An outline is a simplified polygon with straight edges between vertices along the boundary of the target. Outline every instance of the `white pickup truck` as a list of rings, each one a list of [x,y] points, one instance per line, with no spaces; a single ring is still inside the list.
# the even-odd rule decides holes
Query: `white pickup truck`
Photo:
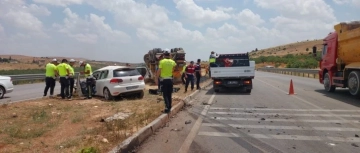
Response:
[[[213,80],[213,87],[215,92],[219,92],[221,88],[240,88],[245,89],[246,93],[251,93],[252,87],[252,79],[254,79],[255,73],[255,61],[250,61],[249,58],[248,53],[240,53],[236,54],[219,54],[216,60],[216,65],[210,66],[210,73],[211,77]]]

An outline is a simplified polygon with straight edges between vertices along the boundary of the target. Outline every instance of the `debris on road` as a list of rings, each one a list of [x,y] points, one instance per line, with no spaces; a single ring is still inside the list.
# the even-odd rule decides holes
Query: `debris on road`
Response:
[[[351,145],[355,147],[359,147],[357,144],[353,143]]]
[[[112,116],[105,119],[106,122],[109,122],[115,120],[123,120],[127,118],[134,113],[126,113],[120,112],[116,114],[115,114]]]
[[[359,137],[359,135],[355,134],[355,137]]]
[[[186,122],[185,120],[185,124],[191,124],[193,122],[191,120],[187,120]]]
[[[261,118],[261,120],[267,120],[265,118]]]

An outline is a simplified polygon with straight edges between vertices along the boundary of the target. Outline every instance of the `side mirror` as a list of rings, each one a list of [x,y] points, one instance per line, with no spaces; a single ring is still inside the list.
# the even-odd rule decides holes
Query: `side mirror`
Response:
[[[313,50],[312,53],[313,51],[313,56],[316,57],[317,55],[317,47],[315,46],[311,49]]]

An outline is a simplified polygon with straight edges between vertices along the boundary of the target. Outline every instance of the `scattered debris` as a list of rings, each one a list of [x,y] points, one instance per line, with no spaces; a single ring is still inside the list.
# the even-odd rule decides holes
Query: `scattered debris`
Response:
[[[105,137],[104,139],[103,137],[102,142],[106,143],[110,143],[109,142]]]
[[[100,121],[101,122],[105,122],[105,119],[101,118]]]
[[[335,124],[341,125],[341,123],[337,123]]]
[[[210,104],[206,102],[202,102],[202,105],[210,105]]]
[[[248,111],[243,111],[246,113],[252,113],[254,112]]]
[[[261,120],[267,120],[265,118],[261,118]]]
[[[12,116],[14,118],[18,117],[19,116],[15,113],[13,113]]]
[[[332,146],[336,146],[335,145],[334,143],[328,143],[328,145]]]
[[[247,131],[250,132],[250,130]]]
[[[355,137],[359,137],[359,135],[355,134]]]
[[[277,114],[273,117],[279,117],[279,114]]]
[[[185,124],[191,124],[192,121],[191,120],[187,120],[186,122],[185,120]]]
[[[355,147],[359,147],[357,144],[353,143],[351,145]]]
[[[263,106],[256,106],[253,108],[267,108],[269,107]]]
[[[126,113],[120,112],[112,116],[105,119],[106,123],[107,122],[114,120],[123,120],[127,118],[134,113]]]
[[[181,131],[178,129],[171,129],[171,131]]]

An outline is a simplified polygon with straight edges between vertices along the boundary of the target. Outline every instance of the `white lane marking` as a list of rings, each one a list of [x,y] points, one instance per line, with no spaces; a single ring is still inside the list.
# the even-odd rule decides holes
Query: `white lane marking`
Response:
[[[204,116],[206,116],[207,112],[209,109],[215,97],[215,94],[213,94],[210,98],[208,102],[209,105],[206,105],[201,113],[201,114],[196,121],[190,132],[186,138],[184,142],[180,148],[178,152],[179,153],[188,153],[189,150],[191,145],[197,134],[201,126],[201,124],[203,120]]]
[[[292,135],[274,135],[256,134],[252,134],[242,135],[235,133],[230,133],[212,132],[199,132],[198,136],[199,135],[204,136],[224,137],[251,137],[259,139],[269,139],[288,140],[294,140],[313,141],[320,141],[326,139],[328,139],[332,141],[343,142],[360,142],[360,138],[344,137],[346,138],[338,137],[333,137],[323,136],[325,137],[317,136],[310,136]]]
[[[296,95],[290,95],[293,97],[305,103],[314,107],[318,109],[324,109],[322,108],[321,107],[314,104],[308,101],[303,99]],[[272,87],[284,93],[288,94],[288,93],[279,88],[276,87],[266,82],[259,79],[256,79],[259,81]],[[346,121],[348,120],[341,117],[337,116],[333,116],[336,118],[344,121]],[[352,123],[351,121],[350,123],[351,125],[356,127],[360,128],[360,126]],[[332,112],[326,111],[326,113],[330,114],[334,114]]]
[[[264,108],[230,108],[214,107],[209,108],[212,110],[242,110],[247,111],[245,110],[252,111],[258,110],[261,111],[292,111],[309,112],[313,111],[316,112],[359,112],[360,114],[360,110],[348,110],[332,109],[280,109]]]
[[[335,114],[337,115],[329,114],[294,114],[274,113],[255,113],[237,112],[208,112],[208,114],[212,114],[227,115],[255,115],[259,116],[264,115],[271,115],[288,116],[294,116],[311,117],[332,117],[336,116],[343,117],[360,117],[360,115],[342,114]]]
[[[360,121],[358,120],[306,120],[302,119],[298,120],[290,119],[268,119],[264,121],[266,122],[267,121],[289,122],[304,122],[321,123],[360,123]],[[262,121],[258,118],[244,118],[226,117],[209,117],[207,118],[218,120],[228,120],[245,121]]]
[[[215,127],[227,127],[229,126],[235,128],[240,128],[259,129],[269,129],[288,130],[310,130],[329,131],[336,131],[340,132],[347,131],[360,131],[360,129],[356,128],[351,128],[333,127],[307,127],[289,126],[280,126],[262,125],[250,125],[232,124],[225,124],[207,123],[203,123],[202,126]]]

